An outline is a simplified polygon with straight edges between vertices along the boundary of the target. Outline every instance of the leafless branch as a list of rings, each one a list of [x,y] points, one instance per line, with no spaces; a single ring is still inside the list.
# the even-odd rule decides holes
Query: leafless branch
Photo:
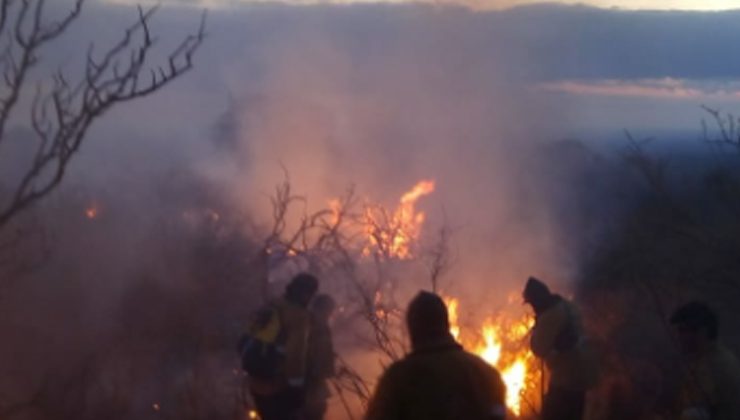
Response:
[[[349,303],[346,312],[352,318],[359,317],[369,329],[366,343],[381,357],[381,364],[400,359],[406,351],[402,327],[402,310],[394,303],[393,294],[395,283],[384,266],[390,263],[391,250],[384,248],[388,239],[384,234],[398,228],[393,226],[390,213],[380,206],[373,207],[377,217],[366,218],[367,204],[361,206],[352,186],[339,198],[332,201],[329,207],[310,212],[306,210],[306,198],[293,193],[287,171],[285,180],[278,185],[271,199],[273,220],[266,239],[263,252],[277,258],[277,265],[281,259],[302,258],[310,263],[314,271],[339,273]],[[350,370],[344,370],[336,385],[363,401],[369,397],[369,389],[360,376]],[[368,234],[374,235],[377,243],[376,252],[368,253]],[[369,273],[364,273],[362,267],[375,266]],[[291,224],[288,219],[289,214],[298,219]],[[294,210],[295,205],[302,205],[302,212]]]
[[[454,264],[454,257],[451,252],[450,246],[450,242],[453,232],[446,220],[439,229],[437,233],[437,238],[434,244],[422,256],[425,261],[429,271],[431,284],[433,292],[438,293],[440,289],[439,280],[451,269]]]
[[[719,134],[719,137],[714,137],[709,134],[708,126],[706,121],[702,119],[703,138],[705,142],[721,147],[728,146],[740,153],[740,120],[734,115],[730,113],[723,114],[717,109],[711,108],[705,105],[701,105],[702,109],[707,112],[715,124]]]
[[[193,56],[205,39],[205,14],[203,15],[197,32],[186,37],[168,56],[165,65],[149,70],[150,77],[146,83],[142,81],[142,74],[147,72],[146,63],[156,41],[151,35],[149,22],[157,7],[146,10],[140,8],[137,22],[128,28],[120,41],[96,59],[92,44],[88,50],[84,78],[73,86],[61,71],[53,77],[53,85],[48,93],[38,87],[31,110],[32,129],[39,140],[33,161],[22,177],[8,201],[0,204],[0,229],[7,225],[13,217],[56,188],[62,181],[69,163],[82,144],[91,125],[114,106],[150,95],[160,90],[193,68]],[[6,124],[17,103],[28,74],[37,62],[37,52],[40,47],[58,38],[79,16],[84,0],[77,0],[73,8],[62,20],[44,23],[42,13],[45,0],[21,0],[16,15],[12,44],[0,59],[6,88],[0,97],[0,144],[4,138]],[[15,2],[6,0],[0,6],[0,28],[4,20]]]

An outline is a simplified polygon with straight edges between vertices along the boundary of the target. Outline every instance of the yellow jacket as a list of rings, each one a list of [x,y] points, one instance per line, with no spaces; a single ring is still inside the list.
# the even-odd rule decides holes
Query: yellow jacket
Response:
[[[310,314],[308,309],[288,301],[285,299],[279,299],[276,305],[280,315],[284,337],[284,347],[285,355],[284,374],[289,384],[299,386],[304,384],[306,375],[307,345],[310,327]]]
[[[699,418],[703,415],[714,420],[740,420],[740,363],[733,353],[720,344],[714,344],[706,354],[689,365],[682,385],[681,400],[681,419]]]
[[[505,414],[505,388],[498,372],[477,356],[466,352],[450,337],[449,342],[412,353],[400,361],[393,363],[382,376],[366,413],[365,420],[490,420],[495,413],[502,418]]]
[[[531,348],[533,353],[545,361],[551,376],[550,386],[574,390],[586,390],[596,385],[598,374],[598,366],[594,352],[589,346],[584,333],[579,313],[573,304],[563,299],[559,299],[556,303],[539,315],[533,328],[531,338]]]
[[[278,317],[271,317],[267,323],[252,332],[253,337],[266,342],[277,343],[278,348],[284,355],[284,362],[280,374],[290,385],[303,386],[306,378],[306,365],[310,324],[310,314],[308,309],[282,298],[272,303],[271,307],[277,311]]]

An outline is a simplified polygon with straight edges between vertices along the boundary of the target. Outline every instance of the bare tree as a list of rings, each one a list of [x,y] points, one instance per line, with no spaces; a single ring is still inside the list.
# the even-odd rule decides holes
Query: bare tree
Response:
[[[150,31],[149,22],[157,7],[146,10],[138,9],[139,14],[136,22],[127,29],[120,41],[102,53],[96,53],[92,42],[88,48],[84,74],[75,82],[60,71],[53,75],[50,90],[37,85],[30,111],[31,125],[37,141],[33,157],[17,183],[11,186],[9,197],[0,197],[0,232],[18,214],[54,190],[63,179],[67,166],[82,144],[91,125],[116,105],[147,96],[158,91],[185,73],[193,67],[193,56],[205,38],[205,14],[196,33],[187,36],[168,56],[165,64],[149,69],[146,64],[156,42]],[[76,0],[68,14],[60,20],[48,20],[43,17],[46,0],[0,0],[0,70],[4,79],[0,82],[0,148],[6,140],[7,127],[18,107],[19,101],[29,87],[29,73],[38,64],[40,50],[58,39],[80,15],[85,0]]]
[[[702,109],[708,113],[714,123],[717,133],[716,135],[711,135],[706,121],[702,119],[703,138],[708,143],[720,147],[729,147],[734,149],[740,153],[740,118],[730,113],[723,114],[720,110],[703,105]]]
[[[316,210],[308,210],[307,198],[293,192],[287,170],[285,180],[277,186],[270,198],[273,212],[271,224],[257,258],[269,257],[271,264],[278,266],[291,260],[299,260],[332,284],[331,290],[340,295],[343,317],[354,326],[364,326],[359,329],[353,328],[359,341],[378,357],[379,363],[384,366],[403,357],[407,350],[403,329],[403,309],[394,296],[401,282],[396,275],[399,267],[408,264],[423,264],[428,268],[431,282],[436,285],[448,271],[453,260],[449,254],[449,240],[452,232],[447,225],[440,228],[434,244],[428,247],[412,246],[404,256],[395,255],[392,246],[395,239],[404,234],[403,227],[394,217],[392,211],[379,205],[357,199],[354,187],[348,188],[343,195]],[[370,398],[372,382],[361,374],[346,360],[337,358],[337,376],[331,381],[350,419],[356,414],[346,398],[350,397],[364,406]],[[266,274],[262,284],[263,292],[268,290]]]
[[[440,281],[450,270],[454,266],[455,258],[450,249],[450,242],[453,232],[449,225],[445,222],[438,230],[437,235],[437,239],[425,253],[423,257],[429,271],[431,285],[433,292],[437,293],[441,292]]]

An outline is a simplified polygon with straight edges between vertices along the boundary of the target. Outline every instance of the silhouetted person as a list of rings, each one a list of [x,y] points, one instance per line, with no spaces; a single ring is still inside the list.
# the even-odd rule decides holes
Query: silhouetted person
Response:
[[[679,406],[680,420],[740,420],[740,364],[736,356],[718,342],[719,325],[717,316],[706,304],[699,302],[691,302],[678,308],[670,318],[671,324],[675,327],[679,343],[686,362],[686,369],[682,385]]]
[[[328,295],[322,294],[315,297],[311,305],[311,326],[308,343],[308,350],[306,384],[306,404],[302,420],[323,420],[327,409],[327,402],[331,394],[328,382],[335,374],[335,354],[330,326],[330,320],[336,306],[335,301]]]
[[[523,296],[526,303],[531,305],[535,313],[536,321],[531,334],[531,351],[544,361],[550,373],[550,380],[547,393],[544,398],[542,412],[542,420],[578,420],[583,418],[586,391],[596,384],[597,368],[595,359],[587,344],[578,311],[574,305],[560,296],[551,292],[547,286],[536,278],[530,277],[525,287]]]
[[[412,349],[411,353],[401,360],[394,363],[384,372],[369,404],[365,420],[459,420],[497,420],[506,418],[505,388],[498,372],[477,356],[464,351],[450,334],[447,309],[441,298],[435,294],[422,291],[410,303],[407,312],[407,323]]]
[[[250,387],[262,420],[291,420],[298,419],[305,402],[306,363],[307,343],[310,327],[310,315],[307,308],[318,288],[318,280],[310,274],[302,273],[294,277],[286,287],[283,297],[272,303],[277,319],[278,350],[282,355],[276,376],[270,379],[250,378]]]

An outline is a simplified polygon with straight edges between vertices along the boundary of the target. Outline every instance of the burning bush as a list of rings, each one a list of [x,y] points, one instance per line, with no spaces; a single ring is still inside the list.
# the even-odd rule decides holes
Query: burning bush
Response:
[[[305,198],[291,194],[290,183],[286,181],[277,190],[272,202],[275,216],[272,233],[266,242],[265,253],[275,257],[272,264],[275,270],[290,263],[322,273],[323,285],[337,295],[342,303],[339,327],[350,324],[355,344],[344,350],[366,361],[376,359],[380,364],[368,374],[343,362],[335,385],[342,399],[348,394],[358,399],[361,406],[366,402],[379,368],[403,356],[407,349],[402,315],[408,298],[420,287],[437,289],[438,274],[445,271],[444,264],[450,261],[445,254],[448,229],[441,228],[439,237],[433,238],[423,234],[425,213],[416,209],[417,200],[434,191],[434,181],[421,181],[401,197],[396,208],[390,210],[368,199],[358,200],[352,188],[345,197],[330,200],[326,208],[302,216],[292,232],[287,226],[291,223],[287,220],[291,203],[305,202]],[[524,418],[536,416],[541,400],[543,373],[542,366],[528,349],[528,333],[533,324],[533,317],[513,306],[514,298],[510,299],[510,304],[496,311],[482,311],[460,323],[460,300],[450,297],[446,299],[450,313],[451,332],[468,350],[476,353],[501,372],[508,389],[507,404],[513,416]],[[419,269],[430,255],[433,262],[430,271],[425,273]],[[344,400],[344,406],[350,416],[356,404]],[[434,247],[421,246],[426,241],[438,242]]]

